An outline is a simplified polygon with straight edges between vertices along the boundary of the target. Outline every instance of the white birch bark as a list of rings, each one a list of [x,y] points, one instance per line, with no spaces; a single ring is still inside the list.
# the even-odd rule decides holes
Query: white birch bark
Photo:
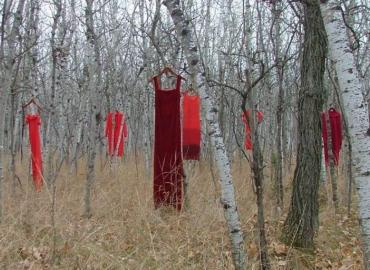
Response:
[[[370,200],[369,196],[370,192],[370,167],[369,158],[370,142],[369,138],[366,134],[368,123],[368,114],[364,99],[362,92],[362,87],[356,67],[353,55],[348,45],[348,39],[346,33],[346,27],[342,19],[341,9],[340,4],[335,1],[331,0],[321,6],[322,13],[324,18],[325,28],[328,36],[329,54],[334,62],[338,76],[338,80],[349,125],[349,132],[352,140],[354,176],[355,184],[356,182],[359,198],[359,218],[362,231],[362,237],[364,253],[364,262],[366,269],[370,269]]]
[[[93,5],[95,0],[86,0],[85,18],[86,20],[86,32],[85,32],[88,44],[88,53],[87,58],[88,76],[87,89],[89,93],[89,125],[88,146],[89,148],[87,160],[87,173],[84,199],[85,205],[84,216],[88,218],[92,217],[91,194],[95,178],[96,147],[98,142],[99,134],[99,125],[101,120],[100,109],[101,105],[99,101],[101,97],[101,86],[102,78],[101,76],[102,72],[100,58],[100,53],[98,43],[98,38],[95,31]]]
[[[228,226],[229,235],[231,242],[233,259],[234,265],[236,270],[245,269],[246,265],[246,259],[243,236],[236,204],[234,187],[231,172],[231,165],[228,159],[225,146],[218,122],[217,112],[212,97],[206,92],[207,85],[203,76],[199,63],[198,47],[193,43],[191,31],[189,27],[189,22],[186,21],[184,14],[180,7],[180,0],[166,0],[162,3],[167,7],[176,29],[176,33],[179,38],[186,57],[187,62],[189,66],[192,81],[194,86],[198,86],[198,90],[203,104],[206,110],[206,118],[208,125],[212,145],[214,149],[213,153],[220,179],[221,185],[221,202],[223,206],[225,218]]]

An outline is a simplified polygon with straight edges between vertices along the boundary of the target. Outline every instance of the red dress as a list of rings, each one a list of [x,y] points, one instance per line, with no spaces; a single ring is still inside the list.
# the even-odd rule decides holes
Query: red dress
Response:
[[[332,153],[333,155],[335,165],[338,166],[338,165],[342,143],[342,126],[341,113],[337,111],[333,108],[330,108],[327,114],[325,111],[321,113],[322,127],[322,135],[324,146],[324,153],[325,163],[326,167],[329,166],[329,161],[328,144],[327,139],[328,141],[328,130],[326,129],[330,128],[331,132]],[[330,124],[328,128],[327,121],[327,117],[329,116],[329,120]]]
[[[29,138],[31,149],[32,172],[33,180],[35,185],[36,191],[40,191],[43,184],[43,180],[42,171],[43,171],[42,164],[42,156],[41,143],[40,132],[41,120],[39,115],[35,114],[27,114],[26,117],[26,121],[29,126]]]
[[[200,125],[200,100],[199,96],[192,96],[185,92],[183,96],[183,156],[184,160],[199,160],[200,152],[200,142],[201,138]]]
[[[105,136],[107,137],[107,148],[109,156],[116,156],[122,157],[124,153],[124,144],[128,134],[126,121],[123,113],[116,111],[108,113],[106,120]],[[114,118],[114,123],[112,122]]]
[[[180,93],[181,77],[177,75],[176,87],[172,90],[162,90],[160,87],[160,77],[154,77],[155,99],[155,116],[154,161],[154,182],[153,186],[154,196],[154,204],[155,208],[165,205],[172,206],[178,210],[181,210],[182,204],[183,166],[181,151],[181,136],[180,113]]]
[[[251,131],[249,123],[249,120],[251,111],[249,110],[246,111],[246,112],[242,114],[242,120],[245,126],[245,139],[244,146],[246,150],[252,150],[253,148],[253,146],[251,138]],[[257,123],[260,124],[263,120],[263,112],[257,111],[255,115],[256,115]]]

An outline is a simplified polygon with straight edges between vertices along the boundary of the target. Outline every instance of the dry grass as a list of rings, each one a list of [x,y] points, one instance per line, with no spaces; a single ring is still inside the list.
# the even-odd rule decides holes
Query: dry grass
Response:
[[[188,209],[178,214],[168,209],[153,210],[152,195],[152,179],[147,176],[142,162],[137,163],[133,160],[125,160],[113,174],[108,167],[102,168],[100,163],[96,166],[97,174],[93,197],[93,217],[87,220],[82,217],[85,174],[82,165],[79,174],[69,174],[67,169],[63,169],[57,181],[56,229],[57,243],[55,263],[51,265],[53,231],[50,223],[51,194],[46,188],[39,194],[34,192],[33,187],[26,172],[27,165],[19,165],[17,172],[21,179],[23,191],[18,187],[16,196],[12,195],[10,181],[5,176],[4,193],[4,210],[3,221],[0,225],[0,269],[233,269],[228,238],[223,213],[218,200],[218,183],[213,182],[210,165],[206,163],[187,165],[186,169],[190,180],[189,201]],[[270,177],[266,174],[266,222],[268,233],[269,251],[273,269],[362,269],[361,264],[362,256],[359,244],[359,230],[355,215],[348,217],[343,214],[334,215],[330,206],[325,205],[321,206],[321,225],[317,241],[316,256],[287,248],[279,242],[280,229],[284,216],[279,219],[276,214],[270,188]],[[247,165],[239,162],[234,165],[233,174],[237,192],[238,207],[245,237],[250,269],[258,269],[258,252],[255,227],[256,217],[255,197],[251,188],[250,173]],[[287,200],[290,193],[287,189]]]

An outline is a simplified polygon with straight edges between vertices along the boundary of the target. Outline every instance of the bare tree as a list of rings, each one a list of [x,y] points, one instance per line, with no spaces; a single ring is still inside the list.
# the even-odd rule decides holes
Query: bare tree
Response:
[[[94,13],[93,8],[94,0],[86,0],[85,18],[86,22],[86,30],[85,32],[87,40],[87,75],[86,73],[87,79],[86,85],[88,93],[89,103],[89,130],[88,142],[89,148],[87,162],[87,173],[84,202],[85,200],[85,206],[84,215],[88,218],[92,216],[91,201],[91,192],[95,178],[96,147],[99,137],[99,128],[102,118],[100,108],[101,104],[100,104],[102,76],[100,55],[100,51],[98,41],[98,37],[95,30],[94,21]]]
[[[241,229],[239,217],[236,205],[235,195],[230,166],[217,118],[217,111],[214,106],[211,97],[206,90],[207,85],[200,69],[199,61],[198,50],[193,41],[191,31],[182,11],[179,0],[167,0],[162,3],[166,6],[171,16],[176,29],[177,36],[181,41],[182,48],[183,48],[190,71],[191,80],[194,86],[198,86],[202,103],[205,107],[207,112],[207,120],[209,132],[214,149],[214,158],[216,161],[221,184],[221,202],[224,208],[224,212],[227,224],[232,247],[232,252],[234,265],[237,270],[245,268],[245,259],[244,242]]]
[[[346,25],[343,23],[340,5],[335,1],[326,1],[321,5],[324,18],[326,31],[328,36],[328,40],[330,56],[334,62],[338,76],[338,81],[341,93],[343,97],[345,112],[351,125],[349,125],[349,131],[353,146],[352,148],[354,161],[353,165],[356,170],[354,170],[354,177],[359,195],[359,206],[360,224],[362,229],[362,233],[364,253],[364,262],[366,269],[370,269],[370,226],[368,198],[369,192],[369,174],[368,151],[370,144],[366,130],[368,122],[368,115],[367,106],[364,105],[365,101],[362,91],[363,87],[361,84],[353,55],[348,45],[348,38],[346,34]]]
[[[318,0],[309,0],[304,3],[304,45],[302,58],[301,75],[301,86],[299,94],[298,127],[298,141],[297,164],[294,174],[293,187],[290,206],[283,230],[283,237],[286,243],[294,246],[308,249],[313,248],[315,234],[318,228],[318,212],[319,208],[318,201],[318,193],[321,163],[321,133],[320,114],[323,104],[323,95],[324,89],[323,84],[325,67],[326,47],[326,38],[324,26],[320,10],[320,5]]]

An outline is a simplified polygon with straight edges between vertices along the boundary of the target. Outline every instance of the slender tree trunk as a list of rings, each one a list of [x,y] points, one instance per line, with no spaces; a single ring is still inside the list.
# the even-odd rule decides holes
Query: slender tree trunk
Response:
[[[92,216],[91,201],[91,192],[95,178],[96,147],[98,142],[99,134],[99,126],[101,119],[100,111],[101,71],[100,55],[97,37],[94,26],[93,4],[94,0],[86,0],[86,7],[85,11],[86,21],[86,35],[88,43],[88,78],[87,87],[89,94],[90,109],[89,112],[89,127],[88,144],[89,148],[87,160],[87,174],[84,199],[85,205],[84,216],[89,218]]]
[[[5,113],[2,113],[0,117],[0,223],[2,222],[3,208],[3,202],[2,198],[3,190],[3,181],[4,177],[3,173],[4,169],[3,167],[4,161],[3,163],[4,145],[4,139],[5,117]],[[0,66],[3,71],[4,55],[4,46],[5,24],[7,20],[7,16],[8,10],[7,12],[8,1],[4,0],[2,14],[1,26],[0,32],[1,36],[0,45]],[[0,106],[5,110],[7,97],[6,99],[6,92],[3,87],[4,85],[4,75],[2,70],[0,73],[0,84],[1,88],[0,93]]]
[[[254,87],[249,83],[252,82],[252,76],[251,72],[246,72],[246,87],[248,95],[246,95],[250,104],[251,112],[251,116],[249,120],[251,132],[251,137],[253,145],[252,151],[251,170],[253,173],[253,177],[256,195],[257,213],[257,224],[259,236],[259,244],[260,270],[270,270],[271,268],[268,255],[268,246],[265,227],[264,206],[264,195],[263,154],[261,148],[261,139],[260,134],[261,134],[256,115],[259,107],[258,104],[260,99],[258,95],[261,91],[257,91],[261,88]],[[257,49],[265,51],[265,47],[263,38],[262,13],[260,2],[257,2],[258,25],[257,28]],[[242,112],[246,111],[244,98],[242,102]],[[263,74],[265,68],[261,66],[259,73]],[[261,82],[266,82],[269,78],[263,78]],[[248,66],[249,70],[253,70],[253,66]],[[263,90],[266,86],[262,86]],[[267,59],[262,60],[267,62]]]
[[[273,13],[275,21],[275,37],[276,41],[275,55],[277,67],[276,74],[277,72],[278,86],[278,102],[276,116],[277,125],[276,146],[277,155],[276,156],[275,188],[276,195],[277,205],[282,211],[283,207],[283,199],[284,195],[283,190],[283,138],[283,126],[284,104],[283,71],[283,65],[281,57],[281,32],[280,28],[281,20],[281,15],[282,11],[280,1],[275,1],[273,8]]]
[[[252,167],[254,182],[256,190],[257,204],[257,223],[259,235],[259,248],[261,267],[262,270],[267,270],[271,269],[271,268],[268,256],[268,247],[267,243],[265,226],[264,209],[264,199],[263,182],[264,178],[263,173],[263,156],[261,150],[260,144],[260,140],[258,135],[258,131],[255,119],[255,115],[252,111],[250,120],[253,146],[252,155],[253,158],[252,163]]]
[[[330,56],[335,64],[340,89],[343,99],[349,126],[349,131],[352,142],[352,152],[354,160],[353,166],[355,167],[354,174],[354,179],[357,187],[359,198],[359,209],[360,223],[362,231],[362,241],[364,252],[364,262],[366,269],[370,269],[370,214],[369,210],[370,178],[370,168],[368,158],[368,149],[370,149],[370,141],[366,131],[369,124],[367,107],[362,92],[362,87],[356,67],[353,55],[348,45],[348,38],[346,34],[346,27],[342,19],[342,13],[340,5],[335,1],[329,1],[321,5],[322,11],[324,15],[325,27],[327,33],[330,52]]]
[[[176,28],[177,35],[181,42],[191,74],[191,81],[195,87],[199,86],[199,93],[207,112],[207,121],[212,144],[214,148],[214,158],[216,161],[221,183],[221,201],[223,205],[226,221],[228,226],[229,236],[231,241],[233,260],[235,268],[237,270],[245,269],[246,261],[243,236],[242,234],[239,216],[236,204],[234,187],[231,172],[231,165],[228,159],[225,147],[221,133],[217,117],[217,111],[211,96],[207,94],[206,90],[207,86],[200,67],[199,62],[198,48],[193,42],[191,31],[189,27],[189,23],[185,18],[184,14],[180,7],[180,0],[166,0],[162,3],[167,7]]]
[[[289,245],[303,248],[312,249],[314,245],[314,237],[318,227],[318,214],[319,210],[318,199],[318,193],[320,176],[321,160],[321,122],[320,113],[322,109],[324,88],[323,83],[325,67],[326,47],[326,37],[318,0],[309,0],[304,3],[304,25],[305,29],[303,55],[301,71],[301,87],[299,93],[298,116],[298,141],[297,164],[294,174],[293,185],[290,208],[283,229],[283,239]]]
[[[0,30],[1,37],[0,44],[0,69],[1,67],[0,76],[0,105],[2,109],[3,107],[4,112],[6,111],[7,92],[4,87],[5,85],[5,77],[6,73],[4,72],[5,68],[4,65],[5,61],[4,57],[5,29],[5,25],[7,21],[9,10],[8,0],[4,0],[2,11],[2,16]],[[4,168],[4,162],[3,158],[4,154],[4,141],[5,119],[6,114],[2,113],[0,117],[0,223],[2,222],[3,206],[2,198],[3,190],[3,184],[4,174],[3,176]]]
[[[11,158],[10,165],[10,169],[12,182],[12,186],[13,194],[15,194],[16,181],[15,164],[15,155],[14,151],[15,137],[14,131],[15,127],[16,107],[15,109],[16,99],[16,94],[15,87],[18,75],[20,60],[17,61],[16,56],[17,52],[16,45],[17,38],[20,34],[19,29],[22,23],[23,17],[23,13],[26,0],[20,0],[18,3],[17,10],[14,15],[14,19],[12,27],[10,34],[7,39],[9,49],[8,58],[6,62],[5,70],[5,80],[4,89],[8,89],[10,94],[10,101],[11,105],[10,112],[10,134],[11,132],[10,141]],[[14,66],[16,67],[14,71]]]

